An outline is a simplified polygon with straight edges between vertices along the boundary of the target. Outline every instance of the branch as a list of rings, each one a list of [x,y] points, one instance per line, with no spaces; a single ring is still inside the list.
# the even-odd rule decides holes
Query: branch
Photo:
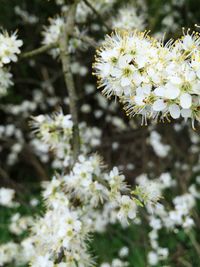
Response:
[[[35,49],[28,52],[22,53],[20,57],[21,59],[26,58],[27,58],[31,57],[36,56],[45,52],[53,48],[55,48],[59,45],[57,43],[54,43],[46,45],[40,47],[40,48]]]
[[[101,21],[103,25],[104,25],[107,30],[110,30],[109,26],[107,25],[102,17],[92,4],[87,0],[83,0],[83,1],[96,15]]]
[[[71,59],[69,51],[69,43],[70,37],[72,34],[74,30],[75,22],[75,15],[76,11],[77,1],[76,1],[72,4],[71,4],[68,10],[64,12],[64,18],[65,22],[61,30],[60,39],[59,38],[60,54],[65,82],[68,92],[70,101],[69,105],[73,123],[73,158],[75,163],[77,159],[79,154],[80,148],[80,141],[78,123],[78,113],[76,104],[77,102],[77,97],[73,77],[70,66],[71,66]]]
[[[74,33],[70,36],[72,37],[79,40],[84,41],[82,42],[86,43],[95,48],[98,46],[98,43],[92,38],[88,36],[78,33]]]

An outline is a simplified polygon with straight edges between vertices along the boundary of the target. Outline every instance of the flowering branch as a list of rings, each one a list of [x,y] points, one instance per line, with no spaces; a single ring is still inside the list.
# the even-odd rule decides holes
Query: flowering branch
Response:
[[[69,95],[70,102],[69,103],[70,108],[70,112],[72,116],[73,126],[73,154],[74,162],[77,160],[80,149],[80,141],[78,123],[78,113],[76,105],[77,99],[73,77],[70,67],[71,65],[71,61],[69,51],[69,39],[74,29],[75,19],[75,15],[76,11],[77,1],[75,1],[70,7],[68,11],[64,12],[64,17],[65,23],[61,30],[60,38],[59,42],[60,50],[60,54],[64,76],[65,81],[66,85]]]
[[[80,40],[91,46],[95,48],[98,46],[98,43],[92,38],[86,35],[81,34],[73,33],[71,36],[76,39]]]
[[[102,17],[92,4],[87,0],[83,0],[83,1],[96,15],[101,21],[104,26],[105,26],[107,30],[110,30],[109,26],[107,25]]]
[[[57,43],[53,43],[51,44],[45,45],[38,48],[25,53],[21,54],[20,58],[29,58],[35,56],[36,56],[45,52],[49,50],[58,46],[58,44]]]

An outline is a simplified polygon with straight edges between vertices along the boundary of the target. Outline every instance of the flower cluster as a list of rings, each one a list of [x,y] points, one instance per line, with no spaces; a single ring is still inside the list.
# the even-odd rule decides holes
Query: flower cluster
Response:
[[[161,136],[158,132],[154,131],[151,131],[150,135],[149,142],[153,149],[156,155],[162,158],[167,157],[168,154],[170,150],[170,146],[166,144],[163,144],[161,141]]]
[[[168,235],[170,231],[172,235],[173,234],[177,234],[182,228],[188,234],[194,225],[194,220],[192,216],[192,211],[196,204],[196,200],[200,197],[196,184],[194,184],[189,187],[189,191],[181,195],[179,195],[173,198],[171,206],[165,206],[160,203],[156,203],[153,207],[149,205],[145,206],[147,207],[149,225],[152,229],[149,233],[149,238],[151,249],[148,254],[148,261],[151,266],[156,266],[159,262],[167,259],[169,254],[169,249],[159,245],[159,236],[161,231],[166,230]],[[175,180],[171,176],[169,173],[163,173],[156,179],[157,183],[157,191],[158,189],[163,196],[166,189],[173,189],[177,184]],[[146,184],[150,184],[151,182],[146,174],[144,174],[137,177],[136,180],[139,185]]]
[[[57,17],[49,19],[50,25],[44,27],[44,31],[43,32],[42,31],[43,39],[42,43],[45,45],[55,44],[56,47],[49,50],[49,54],[54,58],[58,57],[60,53],[60,49],[58,44],[61,31],[64,24],[64,19],[61,17],[57,16]],[[70,52],[71,52],[75,51],[78,46],[79,48],[81,43],[82,44],[80,40],[73,38],[70,39],[69,48]],[[82,47],[84,47],[83,44]]]
[[[135,217],[137,207],[134,201],[131,197],[123,195],[120,190],[125,190],[124,180],[124,176],[119,174],[117,167],[109,173],[104,172],[100,158],[94,155],[87,158],[82,155],[74,166],[71,172],[63,176],[54,177],[52,181],[45,185],[43,196],[46,202],[47,210],[44,216],[39,219],[35,224],[33,228],[33,241],[36,245],[35,247],[37,257],[33,257],[32,262],[32,266],[43,266],[45,258],[48,263],[53,265],[60,252],[63,250],[63,262],[76,266],[90,266],[93,262],[88,252],[86,242],[88,238],[88,234],[96,230],[100,221],[105,222],[102,218],[101,209],[102,204],[109,203],[109,200],[113,202],[110,208],[115,212],[115,217],[127,221]],[[100,216],[98,221],[96,214]],[[37,262],[40,258],[41,263]],[[108,218],[106,223],[109,223]]]
[[[45,45],[48,45],[56,43],[59,41],[59,37],[60,35],[61,29],[63,26],[64,22],[63,18],[59,17],[58,17],[48,20],[50,21],[50,25],[44,27],[44,31],[42,33],[43,37],[43,41],[41,42]],[[50,50],[50,54],[55,58],[59,55],[59,48],[54,48]]]
[[[7,92],[7,90],[12,84],[13,86],[13,82],[11,81],[12,75],[4,66],[12,62],[16,62],[17,60],[17,56],[20,52],[20,48],[23,44],[22,40],[17,39],[17,35],[15,31],[10,37],[7,31],[0,33],[0,68],[1,66],[0,73],[0,96],[4,96]]]
[[[124,104],[128,115],[133,116],[137,114],[141,115],[146,124],[147,118],[158,119],[159,116],[162,120],[170,118],[178,119],[181,115],[184,119],[191,118],[193,123],[195,119],[199,121],[199,102],[200,66],[199,62],[200,54],[200,39],[198,33],[186,34],[180,39],[176,41],[170,40],[165,45],[161,42],[148,36],[148,33],[135,31],[118,31],[107,37],[102,47],[97,53],[97,58],[94,66],[96,74],[99,80],[99,87],[103,87],[103,93],[109,97],[113,95],[119,97]]]
[[[44,161],[46,161],[47,154],[49,150],[53,150],[55,157],[51,165],[56,169],[62,169],[62,168],[70,165],[72,158],[72,145],[71,147],[72,139],[72,130],[73,124],[71,119],[71,115],[64,115],[62,111],[58,112],[54,113],[51,116],[47,115],[41,115],[32,117],[31,125],[33,128],[38,138],[33,140],[32,141],[32,147],[37,148],[37,152],[40,156],[44,155],[43,156]],[[85,154],[91,152],[93,148],[97,147],[100,143],[101,132],[98,128],[94,127],[89,127],[84,123],[80,123],[79,128],[80,128],[80,132],[81,152]]]
[[[70,139],[72,135],[72,130],[73,124],[71,119],[71,115],[64,115],[62,111],[55,113],[50,116],[46,115],[41,115],[34,117],[33,116],[32,126],[35,131],[38,135],[39,138],[44,142],[51,145],[53,149],[54,148],[61,142],[65,143],[70,143]]]
[[[133,29],[141,30],[141,31],[145,29],[145,16],[143,13],[139,15],[138,14],[138,10],[133,5],[129,5],[120,9],[118,14],[116,18],[112,20],[112,28],[124,29],[129,30],[135,30]]]
[[[12,207],[16,205],[15,201],[14,203],[13,200],[15,195],[15,191],[12,189],[1,187],[0,190],[0,205],[8,207]]]
[[[17,60],[17,56],[20,52],[20,47],[21,47],[23,43],[22,40],[18,40],[17,37],[16,32],[14,33],[10,36],[9,35],[7,32],[2,32],[4,33],[0,33],[0,65],[1,67],[13,61],[14,62],[18,61]]]
[[[50,182],[44,184],[45,189],[43,195],[47,209],[43,217],[36,221],[32,231],[33,233],[33,240],[37,257],[34,256],[32,260],[32,266],[45,266],[45,264],[54,266],[54,263],[61,252],[63,253],[63,262],[73,265],[84,266],[90,266],[93,261],[88,252],[86,242],[90,233],[104,230],[109,223],[114,223],[119,222],[125,227],[136,217],[137,205],[143,206],[143,204],[150,205],[154,204],[160,199],[160,190],[156,188],[157,184],[152,182],[148,184],[139,185],[135,190],[131,191],[125,182],[125,176],[120,173],[117,167],[107,173],[100,157],[94,154],[88,156],[88,150],[84,150],[85,153],[79,156],[78,160],[66,174],[61,175],[57,174]],[[72,134],[72,124],[70,116],[60,112],[50,116],[39,115],[33,119],[33,126],[36,132],[44,142],[48,143],[51,147],[57,150],[61,145],[68,145],[70,150],[70,145]],[[84,142],[88,139],[83,139],[83,148]]]
[[[0,71],[0,96],[3,96],[7,94],[7,90],[12,84],[13,86],[13,83],[11,79],[12,78],[12,74],[6,69],[5,68],[1,68]]]

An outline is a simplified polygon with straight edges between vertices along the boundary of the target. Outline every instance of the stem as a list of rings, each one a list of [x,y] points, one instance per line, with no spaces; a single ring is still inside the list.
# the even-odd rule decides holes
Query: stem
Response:
[[[26,53],[21,54],[20,58],[27,58],[35,56],[45,52],[53,48],[57,47],[57,43],[53,43],[51,44],[50,44],[42,46],[41,47],[28,52],[24,52]]]
[[[96,15],[101,21],[104,26],[105,26],[107,30],[110,30],[109,26],[107,25],[102,17],[92,4],[87,0],[83,0],[83,1]]]
[[[76,11],[77,1],[73,1],[75,2],[70,5],[68,11],[64,12],[64,18],[65,22],[61,30],[61,32],[59,42],[60,50],[60,54],[65,82],[68,91],[70,102],[69,101],[70,112],[72,117],[73,125],[73,158],[75,163],[77,159],[79,154],[80,148],[80,141],[78,123],[78,113],[76,104],[77,100],[77,97],[73,77],[70,66],[71,66],[71,59],[69,51],[69,46],[70,34],[71,36],[74,30],[75,20],[75,15]]]
[[[92,38],[86,35],[84,35],[81,33],[73,33],[71,36],[76,39],[80,40],[86,43],[92,47],[96,48],[98,45],[98,43]]]
[[[200,246],[198,242],[197,242],[195,237],[193,233],[189,232],[188,235],[191,242],[199,258],[200,258]]]

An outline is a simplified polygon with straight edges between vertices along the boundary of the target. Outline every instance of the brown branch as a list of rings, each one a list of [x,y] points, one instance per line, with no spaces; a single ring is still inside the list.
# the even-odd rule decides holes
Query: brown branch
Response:
[[[101,22],[105,27],[107,30],[110,30],[109,26],[107,25],[101,15],[100,13],[99,15],[99,13],[93,5],[87,0],[83,0],[83,1],[94,13],[101,21]]]
[[[68,92],[70,101],[69,105],[73,123],[73,153],[74,163],[77,159],[79,154],[80,148],[80,141],[78,123],[78,113],[76,103],[77,105],[77,96],[75,88],[75,84],[73,78],[73,76],[71,70],[71,60],[69,50],[69,45],[70,35],[73,33],[75,24],[75,18],[77,2],[76,0],[73,4],[71,4],[68,11],[64,12],[64,18],[65,22],[61,30],[60,38],[59,40],[60,50],[60,54],[64,76],[65,82]]]
[[[88,36],[84,35],[81,33],[74,33],[70,36],[76,39],[80,40],[86,43],[92,47],[96,48],[98,45],[98,43],[92,38]]]

